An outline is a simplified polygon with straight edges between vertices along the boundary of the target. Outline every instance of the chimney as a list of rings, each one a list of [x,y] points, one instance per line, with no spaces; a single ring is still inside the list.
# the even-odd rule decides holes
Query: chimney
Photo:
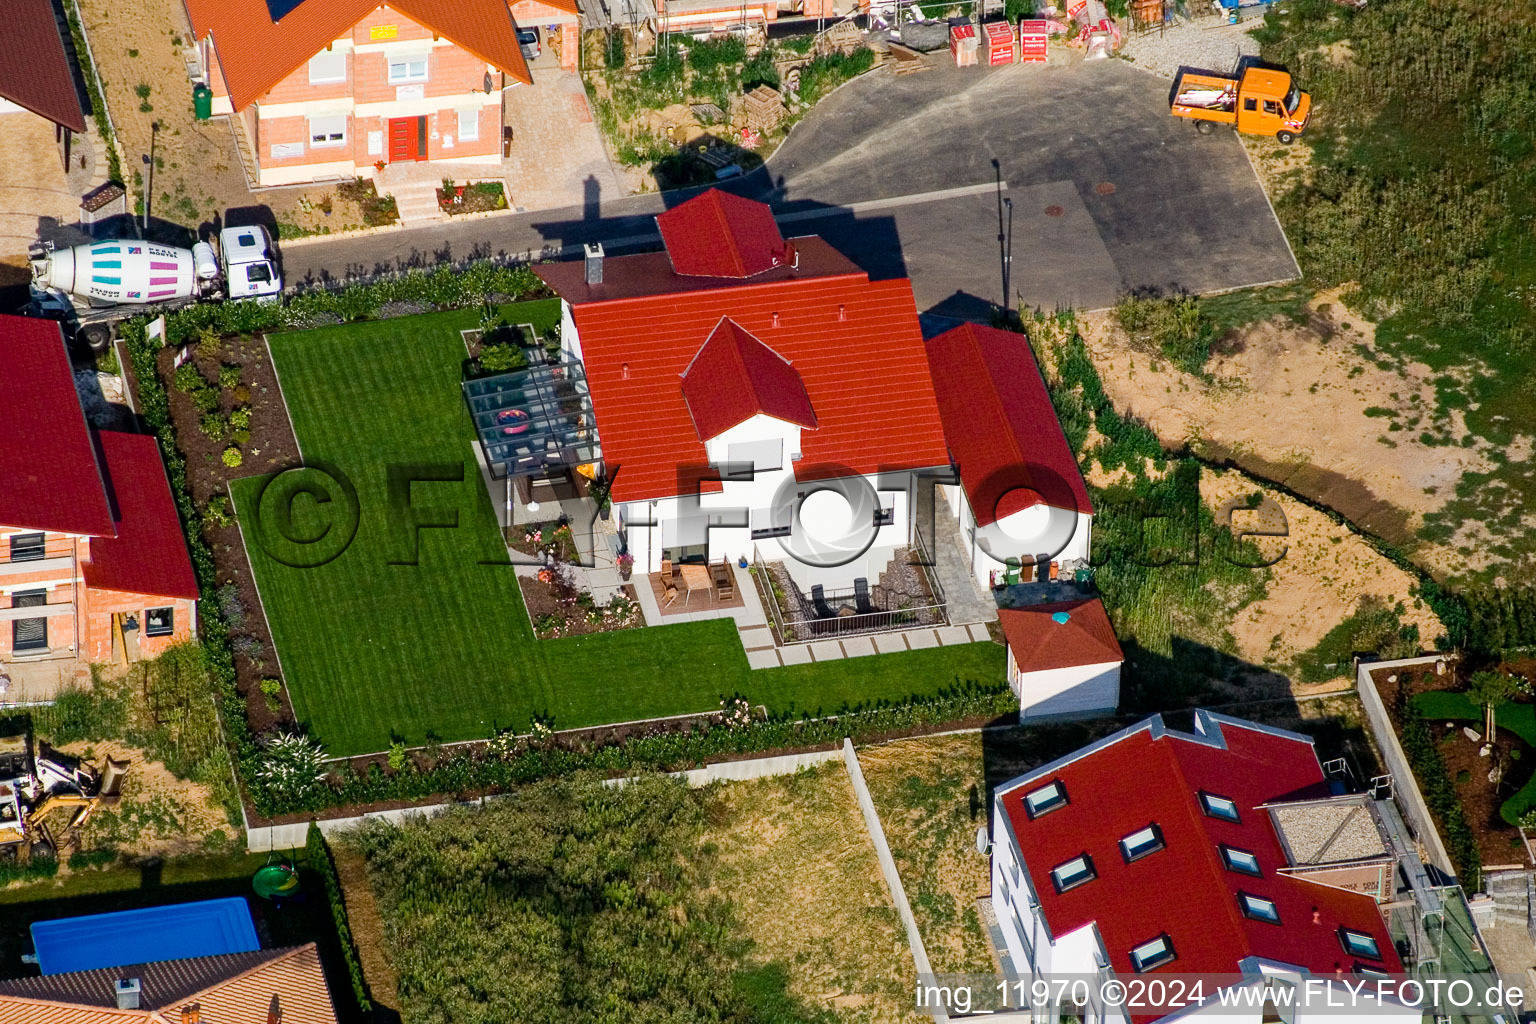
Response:
[[[201,1024],[201,1010],[200,1003],[191,1003],[181,1007],[180,1012],[180,1024]]]
[[[775,311],[772,314],[771,326],[775,328],[780,327],[780,320],[779,313]]]
[[[1321,923],[1321,914],[1318,907],[1314,906],[1311,911],[1312,917],[1312,923],[1316,925]]]
[[[603,268],[604,250],[602,244],[599,242],[584,244],[585,264],[585,281],[588,286],[603,284]]]
[[[838,313],[837,317],[838,321],[846,321],[847,317],[845,305],[840,303],[838,307]]]
[[[121,1010],[134,1010],[140,1007],[141,984],[139,978],[117,979],[115,986],[117,1008]]]

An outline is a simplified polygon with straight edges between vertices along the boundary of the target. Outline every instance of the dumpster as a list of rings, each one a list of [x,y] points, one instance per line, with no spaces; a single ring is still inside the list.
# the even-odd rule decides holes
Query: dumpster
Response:
[[[193,90],[194,108],[196,120],[204,121],[211,118],[212,96],[212,91],[206,84],[198,83]]]

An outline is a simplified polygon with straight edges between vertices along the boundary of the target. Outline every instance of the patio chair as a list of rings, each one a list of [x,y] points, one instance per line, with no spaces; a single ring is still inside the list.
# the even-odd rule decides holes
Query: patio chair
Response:
[[[854,584],[855,605],[859,614],[869,614],[876,610],[872,604],[869,593],[869,587],[867,578],[860,577],[855,579]]]
[[[663,608],[668,607],[677,600],[680,591],[676,583],[668,577],[664,577],[662,582],[663,584],[663,600],[661,604]]]
[[[730,600],[735,598],[735,588],[734,577],[728,562],[722,561],[715,574],[715,580],[718,597],[722,600]]]

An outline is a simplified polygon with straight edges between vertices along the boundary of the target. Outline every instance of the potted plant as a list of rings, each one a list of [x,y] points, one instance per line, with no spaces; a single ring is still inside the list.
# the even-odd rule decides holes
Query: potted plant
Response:
[[[621,581],[629,581],[633,570],[634,558],[629,552],[621,552],[616,559],[616,563]]]

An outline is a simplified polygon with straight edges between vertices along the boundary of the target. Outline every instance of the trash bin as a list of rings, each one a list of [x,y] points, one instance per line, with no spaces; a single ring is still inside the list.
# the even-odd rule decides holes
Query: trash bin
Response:
[[[194,87],[193,95],[195,116],[197,120],[203,121],[211,118],[212,96],[212,91],[206,84],[200,83]]]

